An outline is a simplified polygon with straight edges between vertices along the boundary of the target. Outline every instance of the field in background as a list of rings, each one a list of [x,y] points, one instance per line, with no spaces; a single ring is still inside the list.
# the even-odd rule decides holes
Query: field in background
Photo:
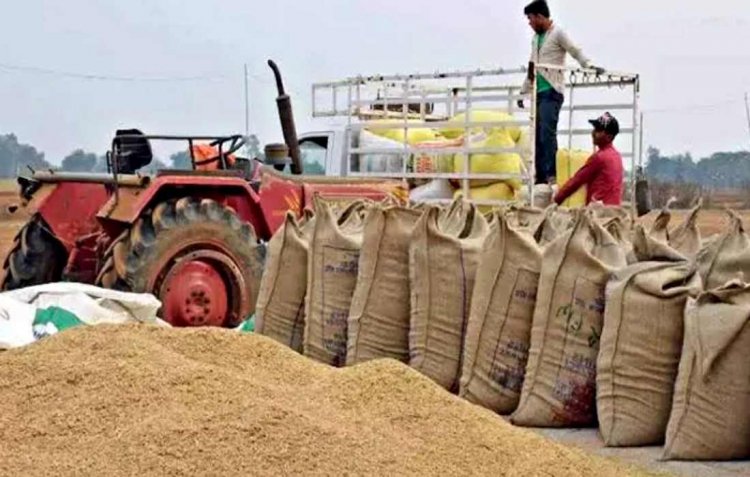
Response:
[[[18,190],[18,183],[13,179],[0,179],[0,194],[5,194],[9,193],[16,194]]]

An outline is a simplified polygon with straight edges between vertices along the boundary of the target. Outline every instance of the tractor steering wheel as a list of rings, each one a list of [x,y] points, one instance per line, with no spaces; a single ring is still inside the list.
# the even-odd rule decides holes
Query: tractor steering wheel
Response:
[[[210,143],[211,146],[216,147],[221,144],[231,141],[228,149],[225,150],[222,145],[221,152],[224,155],[230,155],[236,152],[242,148],[246,144],[246,140],[244,136],[238,135],[234,135],[226,138],[218,139]]]

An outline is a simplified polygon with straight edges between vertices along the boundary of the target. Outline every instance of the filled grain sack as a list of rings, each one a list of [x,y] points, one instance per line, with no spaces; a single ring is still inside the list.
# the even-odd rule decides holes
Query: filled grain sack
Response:
[[[742,219],[734,211],[728,211],[730,223],[725,232],[703,249],[697,258],[699,270],[704,283],[704,289],[710,290],[717,288],[743,273],[746,278],[750,280],[750,239],[746,233]]]
[[[634,222],[633,216],[631,211],[625,207],[604,205],[602,202],[593,202],[587,206],[592,212],[595,218],[602,223],[606,223],[615,218],[619,218],[624,229],[627,233],[633,228]]]
[[[626,265],[625,253],[620,246],[604,228],[596,222],[587,209],[574,212],[574,226],[544,249],[531,335],[531,345],[519,407],[512,415],[512,423],[526,426],[557,427],[589,426],[595,424],[596,364],[603,321],[605,302],[605,285],[614,272]]]
[[[667,430],[664,454],[665,459],[712,460],[746,459],[750,457],[750,361],[747,356],[750,345],[750,285],[741,280],[734,280],[719,288],[702,293],[697,300],[689,302],[685,314],[685,337],[674,394],[672,410]]]
[[[368,122],[368,131],[374,134],[397,142],[403,145],[405,142],[412,145],[427,141],[433,141],[439,138],[440,134],[435,130],[431,128],[421,127],[416,127],[421,121],[414,120],[392,119],[383,119]],[[408,130],[404,126],[405,123],[409,125]]]
[[[470,153],[468,168],[469,173],[482,174],[514,175],[519,177],[506,178],[501,180],[515,191],[523,187],[520,175],[522,171],[522,158],[517,152],[509,151],[496,153]],[[487,134],[483,133],[473,135],[469,137],[470,147],[474,149],[483,148],[515,148],[516,144],[504,129]],[[454,158],[453,172],[457,174],[466,172],[465,154],[456,154]],[[499,182],[494,177],[484,179],[471,179],[471,187],[480,187]]]
[[[702,201],[699,201],[698,205],[692,209],[684,221],[668,234],[670,246],[684,255],[693,259],[697,256],[701,249],[702,244],[700,232],[697,225],[697,221],[698,215],[702,207]]]
[[[651,226],[648,232],[648,235],[666,244],[669,244],[669,226],[672,216],[668,206],[662,209],[661,209]]]
[[[566,232],[573,224],[572,218],[571,214],[566,211],[559,209],[554,203],[545,209],[543,219],[539,222],[533,234],[535,239],[539,245],[544,246],[552,242],[558,237]]]
[[[507,217],[510,226],[533,236],[534,233],[544,219],[545,215],[545,211],[542,209],[530,206],[516,205],[511,205],[508,210]]]
[[[542,251],[531,236],[511,227],[506,213],[497,213],[481,254],[472,297],[470,313],[463,350],[464,354],[459,396],[501,414],[508,414],[516,409],[519,399],[528,355],[531,327],[541,265]]]
[[[462,198],[459,197],[454,199],[451,203],[446,206],[439,207],[438,220],[438,228],[444,233],[451,235],[462,236],[466,234],[468,230],[474,225],[472,221],[467,220],[468,214],[472,214],[476,212],[474,205]],[[434,206],[427,206],[422,210],[425,211]]]
[[[307,214],[298,222],[293,213],[288,211],[284,223],[269,242],[266,266],[260,286],[256,309],[255,332],[275,340],[301,353],[302,349],[304,326],[304,311],[307,279],[308,246],[316,221]]]
[[[409,244],[414,227],[421,214],[417,211],[405,208],[373,206],[368,211],[364,226],[364,236],[359,261],[357,283],[352,300],[348,323],[347,365],[352,365],[379,358],[391,358],[405,363],[409,361],[410,300],[409,277]]]
[[[497,201],[498,205],[515,200],[515,190],[505,182],[497,182],[486,186],[472,187],[469,190],[469,195],[466,199],[474,201]],[[494,205],[481,205],[477,207],[483,213],[488,213],[492,211]],[[464,197],[464,192],[462,186],[454,192],[454,198],[459,198]]]
[[[605,314],[597,366],[597,406],[599,426],[605,445],[614,447],[658,445],[663,443],[672,404],[673,390],[679,364],[683,338],[684,309],[689,298],[697,296],[701,289],[701,282],[694,263],[667,245],[647,235],[639,224],[634,233],[634,250],[639,262],[616,272],[607,285]]]
[[[411,202],[423,203],[425,201],[439,199],[452,199],[454,195],[454,190],[449,179],[434,179],[422,185],[412,188],[409,193],[409,198]]]
[[[441,209],[434,207],[429,208],[418,221],[410,243],[409,256],[411,303],[411,314],[409,340],[410,359],[409,365],[429,377],[447,390],[457,391],[461,364],[461,351],[468,319],[473,288],[483,242],[488,233],[487,220],[469,203],[464,227],[441,228]]]
[[[620,217],[615,217],[602,222],[602,225],[605,229],[621,246],[625,252],[627,263],[632,264],[638,261],[635,255],[632,240],[632,235],[623,221]]]
[[[522,129],[514,124],[487,126],[473,126],[469,128],[468,132],[463,124],[467,121],[466,113],[459,113],[449,120],[457,125],[447,128],[440,129],[440,133],[447,138],[452,138],[467,137],[473,134],[484,132],[489,134],[502,133],[507,134],[510,139],[516,143],[520,142],[522,134]],[[472,110],[470,113],[470,121],[475,123],[508,122],[518,121],[512,115],[504,111],[482,110]]]
[[[330,205],[320,200],[316,197],[316,218],[308,255],[307,282],[305,305],[304,354],[313,359],[334,366],[341,366],[345,364],[347,349],[347,323],[353,294],[357,280],[359,258],[363,232],[362,203],[345,208],[338,221]]]

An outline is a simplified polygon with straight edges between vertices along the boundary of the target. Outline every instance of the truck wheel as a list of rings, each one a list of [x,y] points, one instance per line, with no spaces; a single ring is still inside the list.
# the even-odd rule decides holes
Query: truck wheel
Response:
[[[264,247],[258,244],[252,225],[241,220],[233,210],[208,199],[183,198],[179,200],[160,203],[151,211],[142,215],[129,230],[125,231],[107,250],[97,281],[102,287],[142,293],[151,293],[162,301],[161,317],[174,326],[216,326],[233,327],[253,314],[264,262]]]
[[[35,215],[29,221],[17,234],[12,248],[4,260],[3,267],[2,290],[12,290],[37,285],[60,281],[67,261],[67,251],[61,243],[49,229],[40,216]]]

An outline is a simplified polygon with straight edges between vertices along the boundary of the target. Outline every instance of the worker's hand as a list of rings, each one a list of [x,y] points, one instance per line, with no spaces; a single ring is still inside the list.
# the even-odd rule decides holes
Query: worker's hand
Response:
[[[517,103],[518,108],[523,109],[525,108],[524,101],[523,99],[519,99],[518,98]]]

